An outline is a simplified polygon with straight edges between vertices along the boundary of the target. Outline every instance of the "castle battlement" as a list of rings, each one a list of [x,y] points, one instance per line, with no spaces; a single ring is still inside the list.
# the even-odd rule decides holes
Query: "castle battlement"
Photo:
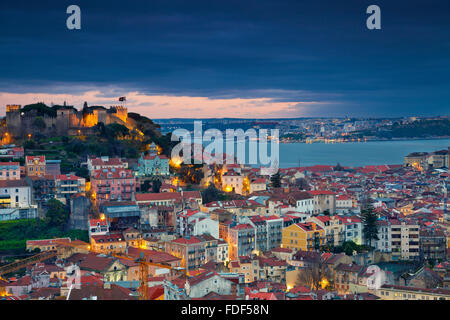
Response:
[[[21,108],[21,105],[6,105],[6,112],[19,112]]]

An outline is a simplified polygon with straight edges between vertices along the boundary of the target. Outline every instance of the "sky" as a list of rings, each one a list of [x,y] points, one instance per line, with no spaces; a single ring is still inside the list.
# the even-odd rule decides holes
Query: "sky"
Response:
[[[81,109],[83,103],[108,106],[118,104],[118,97],[126,95],[128,111],[138,112],[151,118],[271,118],[347,116],[360,117],[385,117],[450,115],[450,2],[446,0],[341,0],[245,0],[209,1],[147,0],[143,1],[45,0],[40,1],[2,0],[0,4],[0,115],[4,115],[6,104],[26,104],[38,102],[61,104],[65,102]],[[66,8],[74,3],[81,8],[81,30],[68,30],[66,26]],[[381,7],[381,30],[367,30],[367,7],[373,3]]]

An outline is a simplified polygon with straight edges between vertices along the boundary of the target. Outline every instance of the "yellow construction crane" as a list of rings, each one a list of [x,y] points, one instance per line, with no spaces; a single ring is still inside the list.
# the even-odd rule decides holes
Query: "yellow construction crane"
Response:
[[[52,251],[45,251],[32,256],[0,267],[0,277],[6,274],[8,274],[17,271],[26,267],[29,265],[49,259],[57,256],[57,252],[54,250],[50,250]]]

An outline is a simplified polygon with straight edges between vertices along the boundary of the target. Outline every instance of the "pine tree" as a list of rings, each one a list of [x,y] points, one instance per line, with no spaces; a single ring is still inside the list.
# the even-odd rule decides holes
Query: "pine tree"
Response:
[[[363,232],[364,238],[367,244],[371,247],[373,240],[379,240],[378,235],[377,220],[377,216],[373,209],[372,201],[369,197],[362,203],[361,215],[363,226]]]
[[[270,179],[271,181],[271,186],[274,188],[280,188],[281,186],[281,177],[279,171],[276,172],[278,173],[273,174]]]

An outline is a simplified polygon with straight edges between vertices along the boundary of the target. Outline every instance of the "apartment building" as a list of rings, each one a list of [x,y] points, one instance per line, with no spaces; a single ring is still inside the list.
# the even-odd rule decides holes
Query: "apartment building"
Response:
[[[289,196],[291,200],[291,203],[296,206],[295,207],[296,211],[304,213],[310,215],[315,213],[314,208],[315,208],[314,201],[314,197],[309,192],[301,191],[299,192],[292,192]]]
[[[239,224],[229,227],[228,242],[230,246],[230,259],[236,259],[240,256],[245,256],[249,255],[255,250],[256,246],[255,240],[256,232],[255,228],[251,224],[246,223],[242,224]]]
[[[99,235],[93,235],[90,237],[91,245],[91,249],[95,252],[106,254],[117,253],[125,253],[127,249],[127,243],[122,234],[120,233],[109,233],[111,234]]]
[[[335,215],[333,216],[321,215],[319,216],[313,216],[306,219],[307,222],[312,222],[316,224],[325,230],[325,244],[331,246],[338,246],[342,244],[345,240],[346,234],[345,235],[346,227],[342,219]]]
[[[0,180],[16,180],[20,179],[20,163],[18,162],[0,162]]]
[[[180,265],[184,268],[189,269],[189,270],[198,268],[203,265],[206,261],[206,253],[205,241],[199,237],[192,236],[188,236],[179,238],[165,243],[165,252],[166,252],[176,257],[181,259]]]
[[[352,241],[356,243],[357,244],[361,244],[363,243],[362,224],[361,220],[359,217],[355,216],[337,216],[337,218],[341,220],[345,228],[344,231],[345,234],[344,241]]]
[[[103,157],[96,158],[98,157],[88,158],[87,161],[87,167],[90,173],[92,173],[92,171],[104,169],[113,169],[111,168],[120,169],[127,169],[128,167],[128,163],[119,158],[111,158],[107,156]]]
[[[85,193],[85,187],[86,179],[70,174],[64,175],[55,175],[55,184],[56,194],[58,198],[64,198],[69,199],[73,195],[79,193]]]
[[[314,214],[320,214],[326,212],[330,214],[334,214],[336,211],[336,198],[335,194],[331,191],[323,190],[315,190],[311,191],[307,191],[313,196],[314,200]]]
[[[391,238],[392,256],[393,260],[414,260],[419,258],[420,252],[419,248],[420,242],[419,225],[414,224],[410,224],[404,221],[395,220],[391,220]]]
[[[337,196],[336,197],[336,212],[339,213],[348,213],[352,208],[353,210],[353,199],[348,195],[339,195]]]
[[[91,175],[91,187],[92,193],[95,195],[95,199],[100,203],[111,200],[134,200],[136,188],[136,183],[135,178],[131,170],[121,168],[119,169],[113,168],[105,169],[94,170]]]
[[[427,260],[442,261],[446,260],[447,254],[447,237],[444,231],[440,230],[435,230],[424,230],[420,231],[420,257]]]
[[[279,217],[275,216],[261,216],[253,216],[246,219],[247,222],[254,227],[255,231],[255,250],[261,252],[265,252],[272,249],[280,246],[282,238],[283,219]]]
[[[290,249],[308,251],[318,250],[321,246],[325,245],[325,238],[326,240],[325,230],[314,222],[307,222],[305,223],[299,223],[293,224],[283,229],[282,234],[282,247]]]
[[[392,243],[391,226],[389,221],[387,220],[378,220],[377,223],[378,236],[379,240],[374,241],[373,244],[376,250],[378,250],[381,252],[391,252],[392,250]]]

